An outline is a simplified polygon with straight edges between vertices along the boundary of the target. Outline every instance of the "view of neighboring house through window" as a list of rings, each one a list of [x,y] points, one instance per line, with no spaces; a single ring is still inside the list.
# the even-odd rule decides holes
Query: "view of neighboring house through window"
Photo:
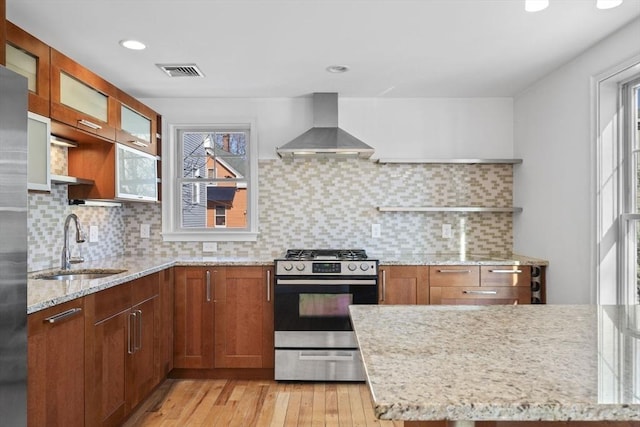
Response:
[[[181,168],[182,174],[178,181],[181,196],[181,227],[186,229],[201,228],[223,228],[246,229],[248,225],[248,195],[247,174],[249,166],[248,157],[248,145],[249,139],[248,130],[229,129],[197,130],[182,129],[178,132],[181,156]]]

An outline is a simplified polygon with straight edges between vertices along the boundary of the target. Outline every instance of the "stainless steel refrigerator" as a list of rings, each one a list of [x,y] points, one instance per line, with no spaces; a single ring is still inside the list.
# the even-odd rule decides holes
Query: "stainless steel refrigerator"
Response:
[[[26,313],[27,295],[27,93],[27,79],[0,65],[0,426],[27,426],[27,317]]]

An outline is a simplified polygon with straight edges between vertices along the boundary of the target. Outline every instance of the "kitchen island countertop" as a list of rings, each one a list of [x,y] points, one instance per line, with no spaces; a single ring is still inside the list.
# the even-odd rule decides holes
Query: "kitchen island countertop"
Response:
[[[541,305],[497,306],[377,306],[351,305],[350,313],[364,362],[376,416],[381,419],[405,420],[496,421],[558,421],[577,420],[640,421],[640,306]]]

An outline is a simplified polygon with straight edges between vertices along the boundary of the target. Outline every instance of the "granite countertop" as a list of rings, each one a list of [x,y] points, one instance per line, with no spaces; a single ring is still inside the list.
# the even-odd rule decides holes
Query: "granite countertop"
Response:
[[[574,306],[552,305],[482,306],[376,306],[352,305],[350,312],[364,362],[376,416],[381,419],[406,420],[447,420],[460,421],[483,420],[513,421],[622,420],[640,421],[640,306]]]
[[[531,257],[514,254],[469,254],[447,253],[383,253],[379,254],[369,254],[369,257],[380,260],[380,265],[527,265],[548,266],[548,261]]]
[[[87,280],[48,280],[36,279],[40,276],[60,272],[60,269],[51,269],[30,273],[28,281],[27,310],[28,314],[132,280],[174,266],[240,265],[273,265],[273,259],[258,259],[250,257],[195,257],[181,258],[144,255],[142,256],[127,256],[108,258],[73,265],[71,269],[75,271],[102,269],[121,269],[126,271],[106,277]],[[368,255],[371,259],[378,259],[382,265],[548,265],[547,261],[512,254],[499,256],[488,255],[430,254],[395,254]]]
[[[71,271],[81,272],[85,270],[125,270],[124,272],[101,278],[86,280],[45,280],[36,278],[44,275],[58,273],[61,269],[51,269],[30,273],[28,277],[27,290],[27,310],[28,314],[53,306],[93,293],[175,266],[239,265],[271,265],[274,260],[257,260],[253,258],[211,257],[173,258],[144,255],[146,256],[128,256],[108,258],[72,265]]]

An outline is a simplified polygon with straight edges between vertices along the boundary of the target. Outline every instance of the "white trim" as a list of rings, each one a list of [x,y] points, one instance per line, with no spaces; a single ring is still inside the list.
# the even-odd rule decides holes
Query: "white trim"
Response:
[[[179,145],[176,139],[177,131],[181,129],[200,130],[210,130],[214,128],[225,128],[229,130],[249,129],[249,170],[245,179],[249,184],[249,202],[248,230],[236,231],[223,228],[214,228],[187,230],[181,229],[179,224],[180,214],[180,204],[175,203],[179,198],[174,185],[162,185],[162,231],[163,241],[257,241],[258,231],[258,147],[257,124],[255,118],[241,118],[218,120],[212,118],[210,123],[175,123],[167,124],[168,144],[163,144],[162,159],[163,177],[175,177],[177,172],[177,149]],[[170,178],[165,179],[170,182]]]
[[[600,86],[607,81],[620,82],[626,80],[633,74],[640,73],[640,55],[635,55],[627,60],[597,75],[591,77],[590,82],[591,91],[590,95],[591,111],[591,146],[590,151],[592,160],[591,164],[595,166],[590,176],[591,196],[590,204],[593,213],[591,223],[591,230],[589,241],[591,249],[591,262],[595,268],[589,272],[592,303],[601,303],[601,257],[599,236],[603,236],[602,223],[602,213],[599,183],[601,182],[602,168],[600,156],[603,141],[600,132]],[[620,259],[617,263],[618,275],[623,273],[620,269]],[[618,196],[617,212],[620,213],[620,197]],[[618,175],[618,191],[620,191],[620,178]],[[620,232],[615,239],[619,240]],[[622,154],[618,151],[619,159]]]

